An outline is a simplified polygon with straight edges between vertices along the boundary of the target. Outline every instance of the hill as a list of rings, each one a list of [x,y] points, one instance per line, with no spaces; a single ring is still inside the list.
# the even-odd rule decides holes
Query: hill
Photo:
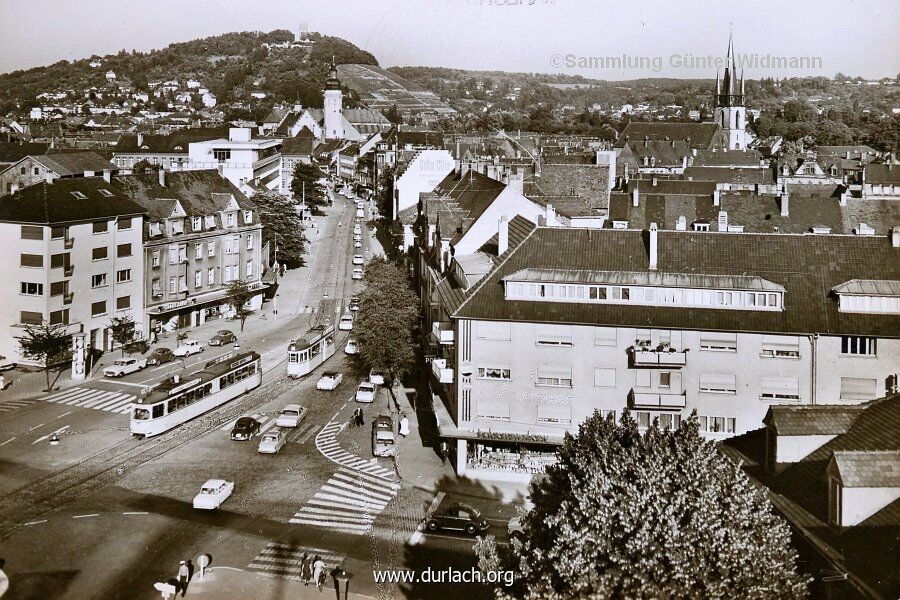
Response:
[[[372,108],[386,113],[395,106],[401,115],[426,115],[441,116],[452,115],[455,111],[435,94],[393,72],[382,69],[376,65],[364,64],[342,64],[337,67],[342,83],[358,94],[360,101]]]

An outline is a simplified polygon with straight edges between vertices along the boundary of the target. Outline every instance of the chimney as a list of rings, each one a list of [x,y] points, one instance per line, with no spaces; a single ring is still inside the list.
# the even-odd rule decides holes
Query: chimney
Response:
[[[112,174],[110,169],[104,169],[103,172],[103,179],[104,179],[106,183],[111,183],[111,176]]]
[[[137,136],[137,144],[139,150],[143,145],[144,138],[144,134],[142,133],[138,133]]]
[[[687,156],[683,156],[682,159],[682,169],[686,169],[688,165],[688,158]]]
[[[694,148],[690,151],[692,152],[692,156],[695,157],[697,156],[698,152],[696,148]]]
[[[558,225],[556,218],[556,213],[554,207],[548,203],[545,210],[546,224],[548,226],[554,226]]]
[[[900,248],[900,226],[896,226],[892,228],[891,235],[891,243],[894,248]]]
[[[686,221],[686,217],[684,215],[680,215],[677,220],[676,225],[676,231],[686,231],[687,227]]]
[[[720,191],[717,187],[713,192],[713,202],[714,206],[720,206]]]
[[[657,186],[658,181],[656,177],[653,177],[652,180],[652,186],[655,187]]]
[[[509,242],[509,223],[508,218],[504,215],[499,219],[498,236],[498,256],[502,255],[508,250]]]
[[[654,222],[650,224],[649,233],[649,270],[657,270],[658,264],[658,229],[657,224]]]
[[[787,189],[783,189],[781,194],[780,209],[780,215],[783,217],[789,217],[789,193]]]
[[[632,203],[634,207],[638,207],[639,205],[639,193],[637,184],[635,182],[635,184],[632,191]]]
[[[728,220],[727,211],[722,211],[720,210],[718,214],[718,232],[728,232]]]
[[[166,187],[166,173],[165,169],[161,167],[158,171],[158,181],[160,186],[162,187]]]
[[[852,151],[848,150],[846,152],[846,159],[851,159],[851,152]]]
[[[840,196],[840,206],[846,206],[847,204],[847,199],[849,195],[846,190],[842,190]]]

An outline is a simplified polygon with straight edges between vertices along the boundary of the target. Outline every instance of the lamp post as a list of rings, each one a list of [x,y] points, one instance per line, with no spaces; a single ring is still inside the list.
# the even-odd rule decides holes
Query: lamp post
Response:
[[[339,566],[334,575],[335,585],[337,597],[337,600],[348,600],[349,598],[348,594],[349,582],[353,575],[349,573]],[[343,597],[342,594],[342,588],[343,590]]]

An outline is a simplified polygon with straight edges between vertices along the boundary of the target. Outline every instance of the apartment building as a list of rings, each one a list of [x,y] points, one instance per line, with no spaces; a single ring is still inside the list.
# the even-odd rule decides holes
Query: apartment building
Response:
[[[653,224],[648,231],[535,227],[518,245],[499,255],[498,265],[469,290],[457,291],[450,332],[441,334],[444,356],[432,361],[433,389],[445,402],[438,403],[440,435],[456,442],[456,471],[477,478],[526,480],[552,460],[555,447],[595,410],[618,417],[628,409],[643,428],[655,420],[672,429],[696,410],[704,435],[718,440],[761,428],[770,405],[858,404],[896,391],[900,362],[900,227],[887,236],[698,233],[685,231],[658,231]]]
[[[247,186],[253,188],[275,190],[281,186],[281,159],[282,139],[274,138],[254,138],[250,128],[230,128],[228,137],[190,143],[188,150],[188,162],[181,167],[186,170],[203,170],[214,169],[240,189],[245,191]]]
[[[118,167],[94,152],[68,152],[49,155],[39,155],[27,156],[4,170],[0,170],[0,194],[6,194],[13,193],[19,189],[44,181],[51,182],[57,178],[103,176],[105,172],[114,174],[118,171]]]
[[[84,334],[91,348],[109,351],[114,346],[108,327],[112,318],[128,315],[136,322],[138,332],[143,329],[143,264],[141,255],[144,208],[130,200],[108,180],[101,177],[64,179],[32,185],[0,200],[0,239],[5,248],[0,254],[0,271],[7,294],[0,310],[0,354],[18,363],[30,363],[28,356],[22,356],[17,338],[22,335],[25,325],[47,322],[63,325],[68,334]]]
[[[132,200],[147,213],[143,254],[143,303],[146,308],[146,324],[149,331],[196,326],[214,318],[227,317],[233,312],[226,300],[227,287],[233,280],[245,280],[257,293],[250,303],[254,310],[260,308],[265,287],[261,280],[263,265],[261,240],[262,228],[255,204],[215,170],[175,172],[160,171],[154,174],[124,176],[113,180],[118,192]]]
[[[189,153],[189,144],[219,138],[229,133],[226,128],[218,127],[216,128],[192,128],[174,132],[169,134],[149,134],[141,133],[120,135],[117,141],[112,160],[117,166],[123,169],[132,169],[135,164],[143,161],[168,169],[175,169],[183,167],[190,160]]]

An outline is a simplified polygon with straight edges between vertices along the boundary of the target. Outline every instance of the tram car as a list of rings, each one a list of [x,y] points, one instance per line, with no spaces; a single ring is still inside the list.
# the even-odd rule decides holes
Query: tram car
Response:
[[[228,402],[241,395],[261,385],[261,359],[258,353],[251,351],[231,352],[208,362],[202,370],[183,376],[177,374],[146,390],[132,403],[130,425],[131,434],[140,438],[159,435]]]
[[[297,378],[307,375],[335,353],[335,320],[337,304],[334,300],[322,300],[320,304],[314,320],[307,332],[291,342],[288,346],[287,372],[290,377]]]

